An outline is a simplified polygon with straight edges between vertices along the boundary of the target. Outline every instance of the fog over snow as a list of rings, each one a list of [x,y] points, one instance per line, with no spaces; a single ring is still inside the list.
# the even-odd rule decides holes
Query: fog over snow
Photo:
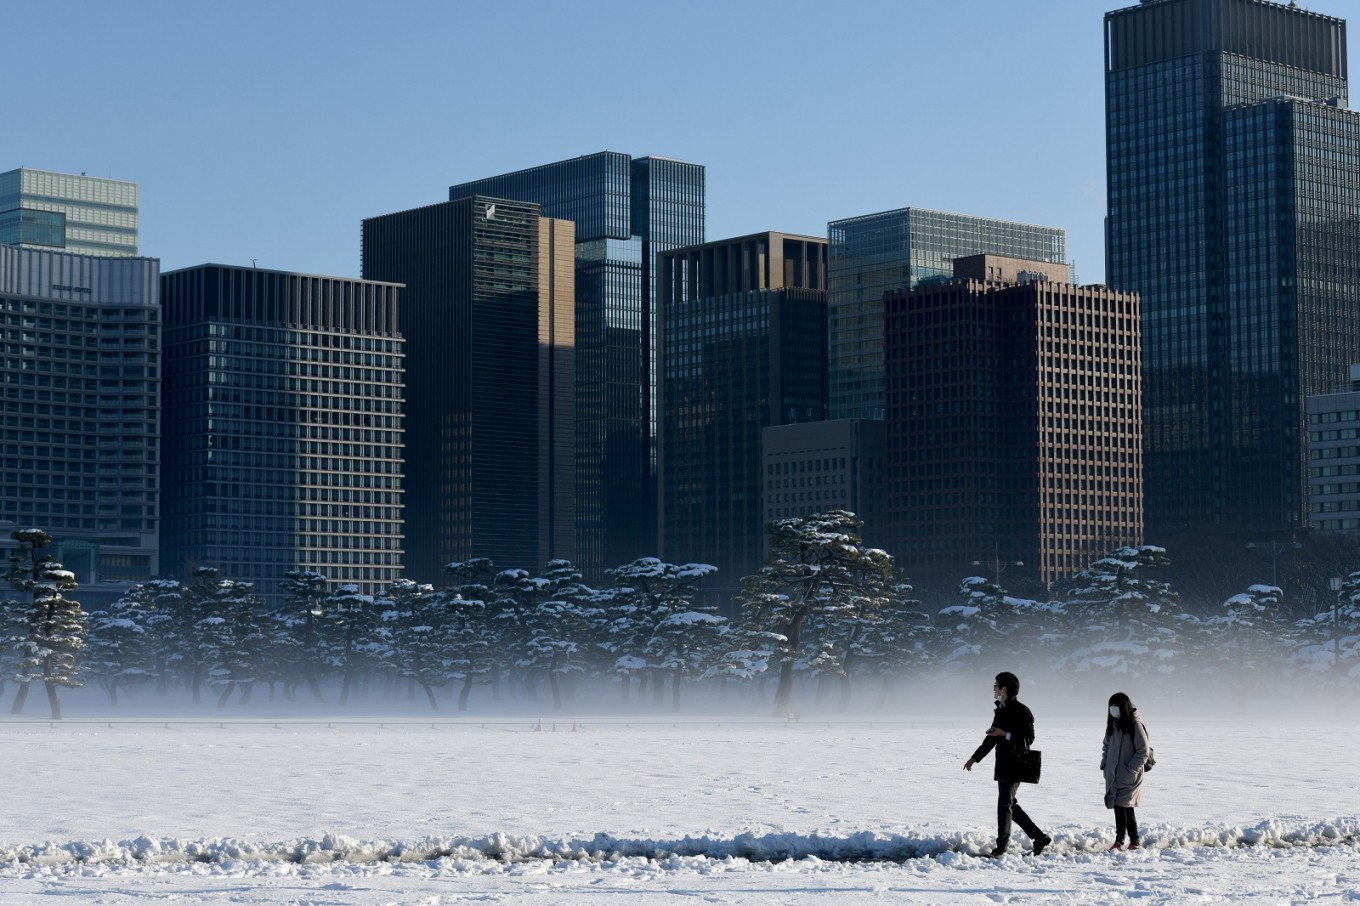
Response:
[[[901,687],[887,707],[837,715],[800,686],[793,719],[773,719],[755,694],[719,701],[713,690],[696,691],[682,715],[613,700],[575,701],[557,715],[521,699],[457,716],[405,699],[368,698],[353,706],[269,703],[259,691],[251,707],[192,706],[145,692],[113,709],[92,689],[70,695],[66,721],[0,718],[6,807],[0,814],[0,902],[463,903],[1187,903],[1360,902],[1360,786],[1350,732],[1351,702],[1326,692],[1233,694],[1245,681],[1232,677],[1200,694],[1140,694],[1104,677],[1076,683],[1022,675],[1022,699],[1035,710],[1045,782],[1021,788],[1020,801],[1056,843],[1037,859],[1018,830],[1010,854],[999,862],[977,857],[993,844],[995,796],[990,759],[968,774],[961,769],[990,720],[989,674]],[[1105,698],[1122,688],[1139,704],[1158,756],[1138,811],[1145,850],[1111,854],[1112,814],[1103,807],[1099,762]]]

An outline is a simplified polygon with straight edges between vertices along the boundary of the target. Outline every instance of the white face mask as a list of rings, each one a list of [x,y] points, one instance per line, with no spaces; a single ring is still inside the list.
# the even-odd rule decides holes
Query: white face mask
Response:
[[[1121,716],[1121,710],[1119,706],[1115,705],[1110,705],[1109,710],[1111,716],[1117,719]]]

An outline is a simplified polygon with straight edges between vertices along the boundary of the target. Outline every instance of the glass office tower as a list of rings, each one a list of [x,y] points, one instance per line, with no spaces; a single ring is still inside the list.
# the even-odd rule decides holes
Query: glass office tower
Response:
[[[1141,293],[1143,317],[1147,525],[1152,540],[1215,528],[1253,534],[1296,529],[1305,522],[1304,399],[1346,380],[1349,363],[1360,360],[1360,115],[1347,109],[1345,22],[1329,16],[1263,0],[1158,0],[1106,14],[1107,165],[1108,169],[1107,274],[1110,285]]]
[[[884,418],[883,298],[887,292],[913,289],[924,282],[950,278],[954,258],[983,253],[1059,264],[1065,260],[1065,233],[1060,229],[916,208],[899,209],[829,223],[830,418]]]
[[[766,541],[762,473],[762,428],[825,418],[825,317],[826,241],[780,233],[764,233],[672,251],[661,256],[662,390],[660,556],[675,562],[704,562],[718,567],[717,585],[735,590],[742,577],[758,570],[764,558]]]
[[[656,256],[667,250],[703,242],[705,218],[704,167],[659,157],[632,158],[619,152],[603,152],[450,187],[449,200],[480,194],[540,204],[543,216],[575,221],[576,239],[577,494],[578,565],[592,581],[604,578],[601,570],[656,553]]]
[[[163,450],[166,492],[161,536],[165,574],[185,579],[196,565],[219,568],[224,577],[254,583],[258,592],[278,601],[281,582],[289,570],[308,570],[376,595],[403,574],[402,520],[403,341],[397,329],[398,286],[368,281],[211,264],[166,273],[161,279],[166,319]]]
[[[138,185],[131,182],[21,168],[0,174],[0,244],[54,249],[99,256],[137,256]]]
[[[82,585],[81,600],[88,604],[118,592],[117,584],[148,579],[157,574],[160,500],[159,416],[160,412],[161,316],[158,260],[142,258],[112,258],[0,245],[0,371],[0,413],[4,426],[0,458],[0,544],[9,545],[9,529],[36,527],[50,532],[56,540],[56,554]]]
[[[572,224],[540,217],[536,204],[475,196],[363,220],[363,276],[403,283],[403,321],[407,338],[407,478],[408,576],[421,582],[441,583],[445,564],[484,556],[501,568],[537,570],[550,558],[573,559],[575,533],[562,521],[573,513],[575,435],[571,296]]]

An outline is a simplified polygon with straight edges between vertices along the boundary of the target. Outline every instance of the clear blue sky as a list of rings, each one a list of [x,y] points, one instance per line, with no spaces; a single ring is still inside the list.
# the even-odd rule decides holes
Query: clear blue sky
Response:
[[[358,275],[360,219],[444,200],[450,184],[602,150],[666,156],[707,165],[709,240],[766,230],[825,235],[826,221],[904,206],[918,206],[1061,227],[1083,282],[1100,282],[1104,274],[1103,12],[1133,0],[908,0],[631,2],[256,0],[229,2],[6,2],[3,10],[6,81],[0,171],[20,166],[126,179],[141,184],[141,254],[161,258],[165,270],[212,261],[339,275]],[[1342,16],[1351,0],[1332,0],[1326,10]]]

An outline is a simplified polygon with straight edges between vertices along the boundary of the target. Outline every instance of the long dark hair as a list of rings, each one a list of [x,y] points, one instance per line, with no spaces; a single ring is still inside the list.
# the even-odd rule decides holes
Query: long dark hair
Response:
[[[1122,733],[1128,735],[1133,735],[1133,718],[1136,713],[1136,709],[1128,695],[1122,692],[1117,692],[1110,697],[1108,705],[1120,707],[1120,717],[1116,718],[1107,712],[1107,720],[1106,737],[1110,736],[1117,724]]]

